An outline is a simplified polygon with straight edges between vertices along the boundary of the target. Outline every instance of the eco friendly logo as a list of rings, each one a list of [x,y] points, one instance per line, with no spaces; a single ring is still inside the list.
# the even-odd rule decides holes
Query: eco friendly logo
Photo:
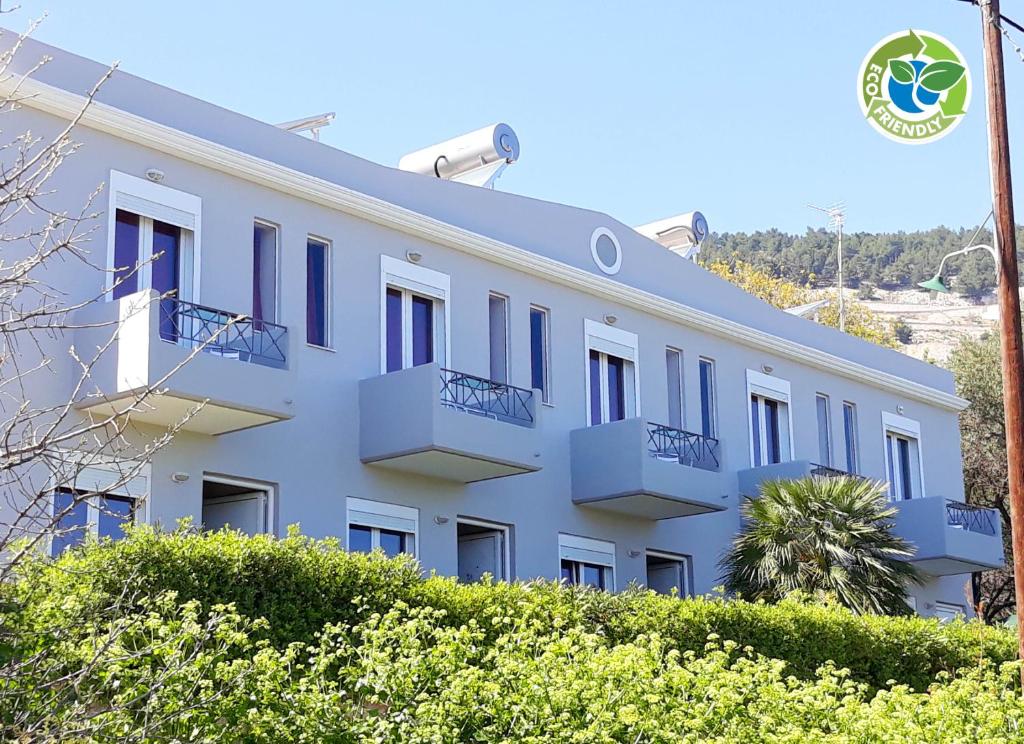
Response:
[[[939,139],[953,130],[965,115],[970,99],[970,80],[965,61],[959,50],[943,37],[924,31],[912,29],[883,38],[864,58],[858,77],[858,96],[862,112],[875,129],[892,140],[910,144],[921,144]]]

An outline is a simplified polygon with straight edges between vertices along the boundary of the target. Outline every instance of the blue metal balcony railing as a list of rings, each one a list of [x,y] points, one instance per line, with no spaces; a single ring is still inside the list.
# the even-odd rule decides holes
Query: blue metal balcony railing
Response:
[[[534,417],[532,407],[533,391],[456,371],[442,368],[440,372],[441,394],[442,404],[450,408],[477,415],[481,415],[500,421],[526,427],[533,427]]]
[[[839,477],[848,476],[856,478],[860,478],[861,476],[847,472],[837,468],[817,463],[811,462],[809,474],[813,476],[824,477]]]
[[[160,299],[160,335],[162,339],[190,348],[202,347],[203,352],[270,367],[286,368],[287,328],[281,325],[247,317],[173,298]]]
[[[648,422],[647,428],[648,438],[648,448],[651,455],[660,459],[675,460],[681,464],[709,471],[719,471],[719,440],[657,423]]]
[[[996,521],[996,514],[994,510],[955,501],[947,501],[946,506],[947,524],[968,531],[991,536],[995,535],[997,530]]]

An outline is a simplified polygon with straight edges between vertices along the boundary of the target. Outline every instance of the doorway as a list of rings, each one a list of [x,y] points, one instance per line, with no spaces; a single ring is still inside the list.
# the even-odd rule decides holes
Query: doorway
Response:
[[[202,523],[205,530],[216,530],[229,526],[249,535],[261,534],[269,531],[271,508],[271,488],[266,485],[242,480],[204,476],[202,495]]]
[[[485,574],[491,575],[496,581],[509,580],[510,576],[509,529],[507,525],[496,524],[468,518],[459,518],[457,525],[458,557],[458,577],[460,581],[470,583],[480,581]]]

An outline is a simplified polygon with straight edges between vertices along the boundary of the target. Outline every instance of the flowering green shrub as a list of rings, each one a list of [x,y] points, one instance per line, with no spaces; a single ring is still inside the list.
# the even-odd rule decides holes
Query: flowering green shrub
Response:
[[[134,609],[167,592],[174,592],[180,603],[196,601],[203,610],[230,603],[241,617],[267,620],[252,635],[282,650],[293,642],[311,643],[326,624],[356,624],[369,612],[386,612],[398,602],[445,611],[444,622],[457,628],[476,620],[493,643],[503,630],[499,618],[520,617],[552,631],[576,626],[606,638],[612,644],[628,644],[643,636],[659,635],[674,650],[701,652],[710,634],[753,648],[757,653],[786,662],[789,673],[808,679],[828,660],[850,671],[852,678],[882,688],[892,679],[921,691],[941,673],[975,666],[984,658],[996,664],[1016,658],[1016,642],[1009,632],[977,623],[939,623],[929,619],[856,616],[843,609],[787,600],[775,605],[712,598],[676,599],[638,590],[614,594],[567,588],[551,582],[464,584],[442,577],[422,579],[414,561],[346,552],[333,540],[317,541],[294,534],[279,540],[267,536],[247,537],[233,531],[201,534],[186,530],[162,534],[142,526],[120,542],[88,545],[55,561],[41,560],[29,566],[16,590],[22,621],[26,627],[85,626],[105,619],[111,607]]]
[[[171,594],[149,603],[148,611],[120,619],[128,628],[117,634],[94,629],[66,650],[71,665],[78,650],[93,663],[72,694],[59,686],[39,695],[62,672],[60,659],[18,679],[1,693],[10,706],[1,711],[7,740],[251,742],[575,742],[590,744],[609,742],[1004,742],[1021,740],[1024,704],[1016,687],[1017,663],[996,667],[987,661],[960,675],[943,675],[923,694],[898,684],[876,693],[831,664],[824,665],[810,681],[787,674],[787,665],[712,635],[700,652],[680,652],[660,634],[642,635],[620,644],[578,625],[555,628],[537,617],[492,616],[489,628],[474,620],[456,627],[444,611],[397,602],[384,613],[357,608],[360,623],[329,625],[309,644],[296,642],[278,650],[265,640],[253,641],[261,626],[220,605],[203,614],[195,601],[171,609]]]

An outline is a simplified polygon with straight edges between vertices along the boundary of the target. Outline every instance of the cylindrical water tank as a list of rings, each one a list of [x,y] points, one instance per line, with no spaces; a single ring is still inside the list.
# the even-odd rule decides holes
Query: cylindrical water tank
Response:
[[[511,163],[518,159],[520,148],[518,139],[511,127],[503,123],[497,123],[406,155],[399,160],[399,169],[448,179],[472,170],[501,161]]]

